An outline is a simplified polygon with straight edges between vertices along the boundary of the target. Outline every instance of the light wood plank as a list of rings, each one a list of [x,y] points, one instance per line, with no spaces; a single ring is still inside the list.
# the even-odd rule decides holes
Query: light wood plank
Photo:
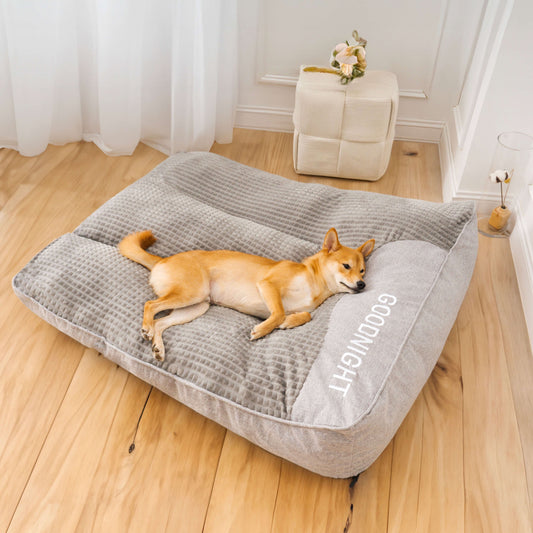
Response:
[[[80,143],[72,143],[63,147],[51,146],[39,157],[23,157],[13,150],[4,149],[0,150],[0,209],[3,209],[5,205],[21,185],[36,185],[41,182],[43,178],[55,168],[66,160],[74,160],[81,149]]]
[[[494,289],[487,259],[489,242],[487,238],[480,238],[480,249],[475,274],[463,305],[465,312],[460,314],[457,320],[461,347],[461,360],[464,388],[464,449],[465,531],[501,532],[506,531],[530,531],[531,525],[529,515],[526,475],[523,457],[501,331],[501,323],[494,296]]]
[[[272,526],[272,520],[281,470],[281,459],[265,451],[233,433],[228,431],[225,440],[214,484],[204,531],[206,533],[225,533],[243,531],[249,533],[270,531]]]
[[[79,206],[67,192],[50,190],[48,195],[41,186],[47,175],[52,171],[61,176],[70,159],[80,148],[76,145],[70,145],[55,158],[44,158],[43,164],[30,179],[26,174],[27,164],[25,157],[21,163],[18,188],[14,186],[12,194],[0,212],[0,225],[3,237],[3,245],[0,249],[0,298],[3,304],[0,308],[0,327],[5,333],[2,339],[2,356],[0,364],[0,432],[0,489],[5,496],[0,507],[0,530],[4,530],[11,519],[48,432],[83,353],[83,347],[48,325],[31,313],[18,301],[11,288],[11,279],[21,266],[36,252],[35,243],[43,246],[54,237],[54,228],[62,224],[57,220],[69,221]],[[62,215],[58,220],[51,200],[52,196],[59,198],[67,198]],[[31,435],[31,448],[24,444],[28,435]],[[16,167],[15,160],[10,159],[12,170]]]
[[[8,532],[26,532],[73,531],[88,494],[87,480],[92,478],[105,445],[116,408],[127,378],[127,373],[100,356],[93,350],[86,349],[83,357],[45,442],[9,527]]]
[[[453,327],[443,352],[427,383],[395,436],[390,503],[391,531],[448,532],[462,532],[464,523],[463,456],[462,382],[458,349],[459,345],[457,328]]]
[[[349,527],[345,531],[352,533],[378,533],[387,532],[389,520],[389,499],[391,479],[391,470],[393,455],[393,442],[391,442],[380,456],[365,472],[361,473],[354,487],[349,490],[351,501]]]
[[[502,337],[518,426],[520,434],[527,479],[530,511],[530,520],[533,524],[533,395],[531,391],[531,385],[533,374],[533,355],[531,351],[525,318],[519,301],[511,296],[519,294],[516,276],[508,242],[498,239],[494,242],[484,243],[483,250],[487,255],[495,300],[501,325]]]
[[[84,181],[77,176],[73,182],[73,161],[81,162],[94,171],[90,164],[94,155],[92,144],[76,143],[63,147],[51,147],[42,158],[42,164],[35,158],[8,157],[9,165],[2,165],[3,171],[19,178],[12,180],[9,197],[0,212],[0,225],[3,235],[3,245],[0,249],[0,297],[3,304],[0,308],[0,325],[8,334],[3,337],[3,356],[0,360],[0,429],[0,488],[5,495],[0,506],[0,531],[7,527],[48,432],[83,353],[83,347],[46,324],[31,313],[18,301],[11,288],[11,280],[15,273],[39,250],[60,234],[71,230],[97,207],[91,202],[103,203],[107,198],[93,194],[89,203],[80,193],[76,186]],[[139,162],[128,180],[141,176],[164,157],[156,151],[147,161]],[[84,171],[85,181],[92,184],[97,183],[92,172]],[[27,446],[21,446],[21,442],[28,434],[32,435],[30,452]],[[114,183],[112,193],[116,192],[123,184]],[[103,157],[102,161],[116,164],[116,160]],[[20,365],[12,364],[19,359]]]
[[[285,532],[304,531],[310,533],[316,532],[343,531],[347,525],[353,520],[352,505],[352,491],[350,487],[351,479],[335,479],[323,477],[308,471],[287,461],[283,461],[273,521],[272,532]]]
[[[421,458],[421,465],[418,507],[417,531],[421,533],[428,531],[446,533],[450,531],[460,533],[464,531],[464,496],[463,485],[464,481],[463,460],[463,404],[461,366],[459,355],[459,341],[457,328],[453,327],[442,354],[422,393],[424,410],[423,417],[423,452]]]
[[[6,531],[27,483],[39,454],[81,358],[84,348],[73,340],[68,338],[27,311],[22,310],[13,322],[14,329],[5,339],[4,349],[0,361],[0,443],[0,531]]]
[[[424,405],[423,396],[419,395],[397,432],[393,440],[393,445],[389,505],[389,532],[394,533],[416,531],[419,508],[418,503],[420,492],[420,482],[422,466]]]
[[[129,453],[137,418],[141,412],[150,387],[131,375],[121,398],[93,479],[85,483],[75,482],[70,489],[76,491],[81,484],[88,486],[88,493],[75,530],[88,531],[115,531],[142,532],[149,531],[198,532],[202,530],[226,429],[201,416],[155,389],[151,393],[140,423],[133,452]]]
[[[253,130],[235,129],[233,143],[223,145],[215,143],[210,151],[247,165],[269,172],[281,175],[294,180],[299,180],[299,175],[294,172],[292,161],[292,135],[280,133]]]

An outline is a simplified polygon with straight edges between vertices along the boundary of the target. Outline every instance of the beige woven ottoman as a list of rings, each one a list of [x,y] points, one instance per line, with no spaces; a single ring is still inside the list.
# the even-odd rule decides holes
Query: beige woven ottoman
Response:
[[[398,86],[396,77],[393,73],[382,71],[367,71],[364,76],[342,86],[337,75],[325,73],[304,72],[302,67],[296,89],[295,108],[293,118],[295,128],[293,146],[294,167],[297,173],[376,181],[385,173],[389,162],[394,136],[398,104]]]

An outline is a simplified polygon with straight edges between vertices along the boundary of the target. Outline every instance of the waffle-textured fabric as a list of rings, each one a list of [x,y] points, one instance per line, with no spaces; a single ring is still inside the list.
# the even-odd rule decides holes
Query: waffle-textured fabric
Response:
[[[472,203],[440,204],[295,182],[205,152],[175,155],[104,204],[71,233],[61,236],[38,254],[14,277],[13,288],[24,303],[54,326],[197,411],[272,452],[323,475],[346,478],[367,468],[388,444],[434,367],[457,313],[471,277],[477,249],[475,210]],[[319,251],[328,228],[336,227],[342,243],[353,248],[374,237],[377,246],[367,262],[366,288],[362,293],[331,296],[315,311],[311,322],[290,330],[277,330],[254,342],[248,336],[260,319],[213,305],[206,314],[189,323],[170,328],[164,332],[165,362],[153,359],[150,345],[140,334],[144,302],[155,297],[148,282],[149,271],[120,255],[116,245],[126,234],[150,228],[159,240],[149,249],[161,257],[192,249],[231,249],[269,257],[299,261]]]

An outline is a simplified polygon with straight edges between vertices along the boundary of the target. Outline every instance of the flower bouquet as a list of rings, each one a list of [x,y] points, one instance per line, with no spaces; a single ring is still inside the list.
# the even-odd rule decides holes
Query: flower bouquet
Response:
[[[491,228],[498,231],[503,230],[507,224],[510,215],[510,211],[505,204],[510,183],[512,177],[513,171],[501,170],[497,170],[489,174],[490,183],[499,184],[500,186],[500,205],[493,210],[489,219],[488,223]],[[505,194],[504,191],[504,184],[505,186]]]
[[[337,44],[331,53],[330,62],[332,68],[312,67],[306,67],[303,71],[310,72],[322,72],[335,74],[339,76],[341,84],[346,84],[356,78],[364,76],[367,67],[366,56],[366,47],[367,41],[359,36],[357,29],[351,33],[356,42],[352,45],[347,41]]]

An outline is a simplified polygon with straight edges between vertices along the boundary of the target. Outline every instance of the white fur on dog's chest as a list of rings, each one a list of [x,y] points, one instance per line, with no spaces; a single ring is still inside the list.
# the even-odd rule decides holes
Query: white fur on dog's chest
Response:
[[[289,313],[303,311],[312,311],[315,306],[313,305],[314,299],[308,278],[305,274],[302,274],[297,276],[291,281],[282,298],[283,305],[286,313]]]

